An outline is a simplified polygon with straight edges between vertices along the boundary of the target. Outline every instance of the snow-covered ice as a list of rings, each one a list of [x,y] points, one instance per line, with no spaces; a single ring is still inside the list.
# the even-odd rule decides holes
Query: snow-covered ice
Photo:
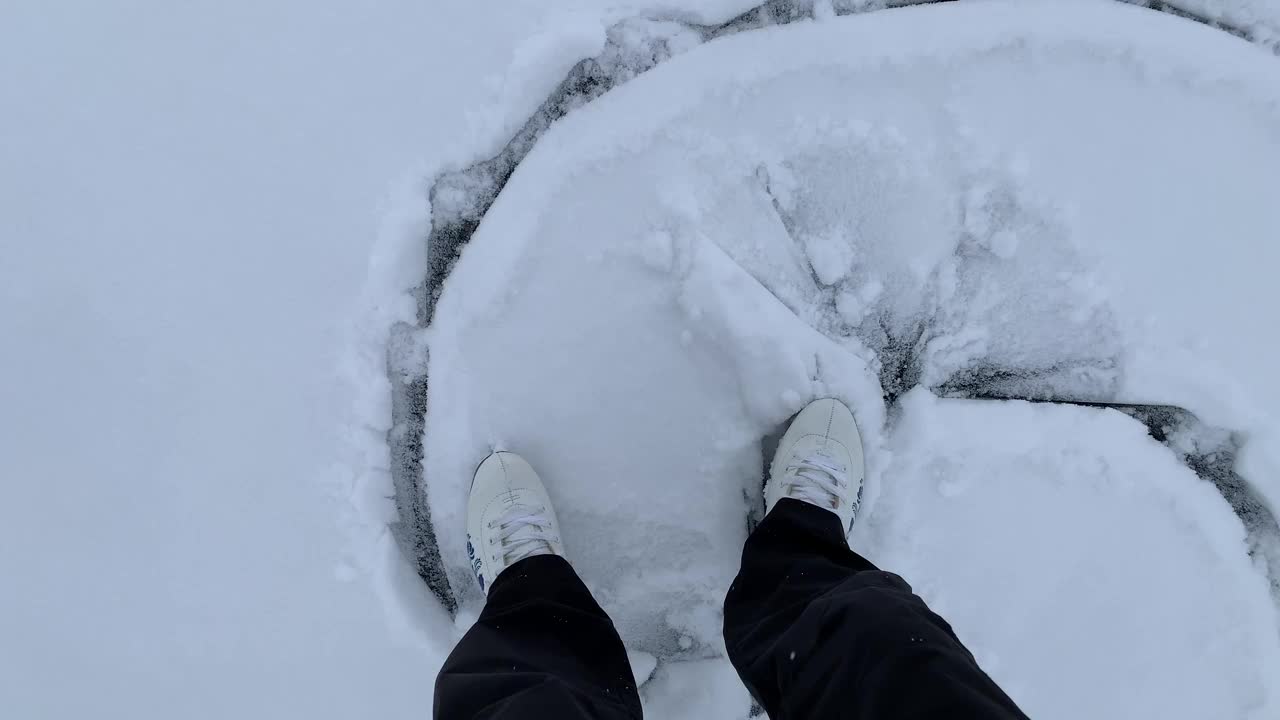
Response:
[[[348,351],[343,323],[359,297],[384,200],[402,175],[414,181],[467,127],[464,113],[442,108],[441,97],[474,108],[483,98],[476,76],[500,70],[527,29],[528,14],[512,13],[505,25],[459,9],[398,0],[366,6],[276,0],[190,3],[11,0],[0,5],[0,394],[0,717],[27,720],[86,718],[420,718],[430,714],[430,681],[441,655],[387,621],[366,564],[392,584],[403,562],[372,528],[356,562],[346,524],[395,511],[381,487],[365,494],[365,514],[350,510],[354,475],[337,439],[349,434],[381,443],[383,434],[351,424],[352,404],[333,367]],[[445,57],[464,62],[469,73],[439,73]],[[366,465],[387,464],[367,450]]]
[[[1274,508],[1280,500],[1280,384],[1272,373],[1275,240],[1280,234],[1280,62],[1273,56],[1280,6],[1271,0],[1163,3],[1239,29],[1254,45],[1203,25],[1119,3],[974,2],[836,17],[897,2],[842,0],[781,2],[733,24],[756,0],[519,0],[494,8],[395,1],[364,9],[301,2],[52,4],[21,0],[0,7],[0,255],[0,713],[7,717],[426,717],[435,669],[481,607],[460,551],[463,497],[474,462],[496,444],[525,453],[549,483],[573,562],[618,622],[640,676],[648,717],[745,719],[751,701],[722,655],[718,615],[760,482],[762,438],[816,393],[849,399],[865,431],[870,475],[853,547],[909,579],[1033,717],[1275,717],[1280,714],[1280,629],[1264,556],[1249,557],[1247,529],[1219,494],[1126,415],[1097,409],[939,399],[925,390],[1000,381],[1009,392],[1176,404],[1246,439],[1236,468]],[[415,371],[430,376],[422,477],[458,613],[451,619],[386,528],[396,518],[388,445],[394,384]],[[417,286],[440,257],[423,256],[433,219],[484,219],[443,285],[431,327],[417,330]],[[615,90],[585,80],[550,130],[538,107],[586,57]],[[482,174],[463,171],[512,141],[521,148]]]
[[[1240,353],[1240,333],[1217,353],[1211,338],[1257,320],[1244,293],[1269,293],[1267,276],[1247,273],[1211,297],[1188,297],[1193,278],[1227,272],[1273,251],[1245,239],[1280,233],[1280,217],[1264,188],[1280,186],[1276,69],[1267,53],[1198,25],[1132,8],[1090,4],[1066,9],[992,3],[898,11],[735,35],[689,51],[569,115],[541,138],[504,188],[445,283],[427,338],[429,390],[423,473],[443,559],[464,608],[478,606],[460,543],[468,468],[492,446],[520,451],[548,478],[572,559],[632,647],[664,657],[724,663],[718,608],[737,561],[762,469],[761,439],[814,395],[835,394],[851,402],[864,429],[870,468],[865,515],[852,536],[855,547],[903,574],[943,609],[1032,716],[1268,717],[1279,709],[1280,637],[1268,581],[1248,558],[1243,527],[1222,498],[1130,419],[1111,411],[949,404],[916,390],[888,408],[882,400],[917,383],[938,388],[1013,369],[1012,389],[1034,395],[1183,404],[1234,427],[1264,428],[1255,402],[1207,403],[1242,391],[1245,376],[1255,397],[1275,397],[1263,335],[1254,353]],[[746,708],[699,707],[689,700],[689,717],[734,716]],[[677,689],[646,687],[651,705]],[[1251,474],[1268,493],[1276,490],[1266,470]],[[1187,348],[1188,332],[1211,344]],[[1208,232],[1238,239],[1207,244]]]
[[[950,621],[984,667],[1034,717],[1273,717],[1277,663],[1276,609],[1264,581],[1243,551],[1243,529],[1212,485],[1198,479],[1132,420],[1111,410],[980,401],[938,400],[919,388],[906,397],[890,440],[891,459],[882,476],[882,492],[861,544],[864,552],[914,582],[916,591]]]

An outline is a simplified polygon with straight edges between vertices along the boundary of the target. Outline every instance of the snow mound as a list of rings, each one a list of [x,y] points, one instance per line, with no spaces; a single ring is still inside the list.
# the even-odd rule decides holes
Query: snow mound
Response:
[[[462,549],[466,485],[477,460],[496,446],[522,453],[543,474],[557,507],[570,557],[632,648],[665,659],[699,660],[697,677],[725,678],[719,604],[734,573],[762,480],[762,439],[813,396],[834,395],[850,402],[864,431],[869,471],[864,515],[851,537],[854,547],[915,584],[1033,716],[1265,717],[1277,712],[1280,638],[1266,580],[1246,555],[1243,527],[1220,496],[1119,413],[1021,406],[946,405],[919,389],[996,383],[1020,394],[1119,399],[1150,392],[1274,434],[1272,417],[1240,399],[1239,378],[1265,398],[1280,396],[1266,363],[1186,342],[1190,334],[1219,341],[1251,323],[1249,298],[1274,297],[1267,278],[1250,276],[1210,298],[1165,293],[1163,282],[1269,259],[1278,251],[1209,238],[1206,229],[1280,233],[1280,214],[1260,188],[1280,186],[1274,70],[1266,53],[1199,26],[1130,8],[1083,4],[1069,12],[1010,3],[977,3],[878,14],[738,35],[691,50],[571,114],[548,131],[512,175],[444,285],[427,338],[430,378],[422,473],[442,556],[465,619],[481,605]],[[650,707],[680,707],[692,717],[741,717],[746,697],[714,680],[715,692],[696,693],[664,663],[647,690]],[[1213,59],[1211,72],[1186,65],[1188,45]]]

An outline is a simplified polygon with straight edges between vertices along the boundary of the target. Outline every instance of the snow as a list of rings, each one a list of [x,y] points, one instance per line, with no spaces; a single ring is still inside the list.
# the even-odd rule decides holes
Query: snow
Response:
[[[461,497],[475,460],[495,444],[526,453],[550,483],[574,563],[621,625],[652,717],[745,718],[750,700],[721,654],[717,610],[745,535],[746,494],[759,483],[760,437],[818,391],[851,399],[866,430],[870,475],[865,515],[852,538],[856,548],[908,577],[1033,716],[1275,717],[1280,633],[1261,569],[1245,556],[1243,528],[1218,495],[1116,413],[937,400],[917,390],[886,407],[880,392],[894,333],[929,325],[918,377],[931,383],[981,362],[1041,367],[1050,386],[1184,405],[1212,424],[1248,432],[1239,470],[1277,501],[1280,436],[1265,320],[1280,212],[1271,200],[1279,164],[1275,58],[1221,32],[1131,7],[971,4],[835,18],[877,3],[817,2],[819,22],[749,31],[703,44],[701,30],[751,9],[751,0],[686,3],[522,0],[493,8],[400,2],[354,7],[285,1],[176,4],[7,2],[0,10],[0,104],[0,477],[0,699],[7,717],[424,717],[436,668],[481,607],[458,554]],[[535,143],[443,288],[435,325],[392,349],[393,367],[428,367],[432,378],[425,476],[460,609],[450,619],[391,538],[389,328],[414,321],[431,217],[466,210],[479,191],[465,184],[427,209],[427,180],[495,155],[578,61],[595,56],[623,87],[571,112]],[[1275,2],[1236,0],[1191,8],[1248,27],[1264,47],[1278,15]]]
[[[904,398],[876,511],[869,519],[864,546],[871,556],[914,582],[915,590],[952,623],[983,666],[1034,717],[1272,717],[1276,676],[1276,613],[1265,584],[1241,550],[1244,529],[1212,486],[1201,481],[1131,419],[1111,410],[937,399],[919,389]]]
[[[1278,388],[1266,370],[1270,339],[1247,331],[1270,296],[1268,276],[1239,269],[1265,260],[1280,223],[1265,188],[1280,186],[1274,65],[1267,53],[1201,26],[1132,8],[1092,4],[1063,9],[1005,3],[971,4],[876,14],[739,34],[690,50],[566,117],[545,134],[516,170],[446,281],[427,337],[430,384],[423,473],[443,558],[464,610],[482,602],[464,563],[461,524],[469,467],[493,446],[521,452],[547,477],[571,558],[632,647],[670,660],[644,690],[646,702],[671,714],[666,676],[689,663],[725,666],[717,612],[737,561],[762,467],[761,439],[814,395],[836,394],[855,407],[869,458],[866,514],[851,537],[856,548],[906,576],[953,621],[1000,681],[1036,716],[1271,717],[1280,707],[1280,634],[1268,582],[1246,555],[1245,528],[1213,487],[1198,479],[1131,419],[1109,412],[1004,405],[954,406],[917,390],[887,408],[880,392],[903,342],[916,345],[906,368],[932,387],[991,368],[1030,369],[1029,390],[1077,397],[1179,403],[1231,426],[1272,432],[1265,408]],[[688,717],[739,717],[744,709],[726,698],[715,711],[683,701]],[[1211,297],[1176,291],[1230,271],[1234,281]],[[1272,494],[1274,474],[1249,472]],[[1186,333],[1208,340],[1187,354]]]
[[[0,8],[0,280],[0,715],[13,718],[421,717],[430,713],[430,680],[441,659],[384,619],[381,593],[361,568],[352,583],[344,516],[352,489],[334,432],[353,412],[333,368],[346,350],[342,323],[358,299],[382,200],[401,176],[420,179],[425,151],[441,136],[459,136],[466,117],[440,108],[438,98],[477,103],[473,77],[439,75],[439,57],[450,54],[481,71],[502,67],[505,45],[524,33],[519,22],[501,31],[471,14],[395,1],[370,8],[279,1],[247,3],[0,3]],[[488,28],[498,47],[475,53],[467,39]],[[433,31],[425,54],[423,29],[451,22],[458,38]],[[388,537],[388,571],[403,564]],[[378,486],[381,513],[393,509]]]
[[[1275,50],[1280,50],[1280,3],[1275,0],[1174,0],[1165,4],[1173,9],[1216,22],[1245,32],[1251,40],[1258,42]]]

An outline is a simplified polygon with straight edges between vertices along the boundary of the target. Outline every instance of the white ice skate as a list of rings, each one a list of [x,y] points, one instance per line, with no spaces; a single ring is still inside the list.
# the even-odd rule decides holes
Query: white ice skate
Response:
[[[467,529],[467,549],[470,562],[481,588],[486,594],[494,579],[504,570],[520,560],[537,555],[553,554],[563,556],[564,552],[557,520],[545,487],[531,466],[518,454],[498,451],[490,455],[479,465],[474,476],[468,504]]]
[[[829,510],[838,516],[846,533],[851,529],[864,476],[864,457],[860,435],[851,411],[840,401],[828,398],[814,401],[804,408],[791,423],[780,441],[772,463],[765,489],[766,512],[770,511],[781,498],[793,498]]]

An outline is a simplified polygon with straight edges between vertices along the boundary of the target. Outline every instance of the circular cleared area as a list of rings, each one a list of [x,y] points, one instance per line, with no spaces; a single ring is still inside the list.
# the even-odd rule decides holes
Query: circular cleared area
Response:
[[[1092,4],[1057,8],[997,2],[914,8],[743,33],[700,46],[571,113],[545,134],[505,186],[445,284],[428,337],[430,390],[424,449],[426,489],[442,554],[465,615],[483,603],[466,564],[463,508],[475,461],[496,445],[521,453],[540,471],[556,504],[569,557],[633,648],[665,660],[644,692],[651,710],[700,717],[745,717],[750,703],[723,657],[719,610],[760,497],[765,439],[813,396],[837,395],[853,406],[867,446],[868,480],[850,544],[873,561],[904,576],[948,620],[986,668],[1033,717],[1275,717],[1280,711],[1280,632],[1266,571],[1249,556],[1244,525],[1220,494],[1131,418],[1113,410],[937,397],[983,386],[1009,396],[1047,396],[1184,405],[1219,424],[1256,430],[1247,459],[1260,493],[1274,499],[1271,408],[1280,399],[1267,316],[1280,299],[1268,272],[1280,253],[1280,122],[1276,58],[1210,28],[1130,7]]]

